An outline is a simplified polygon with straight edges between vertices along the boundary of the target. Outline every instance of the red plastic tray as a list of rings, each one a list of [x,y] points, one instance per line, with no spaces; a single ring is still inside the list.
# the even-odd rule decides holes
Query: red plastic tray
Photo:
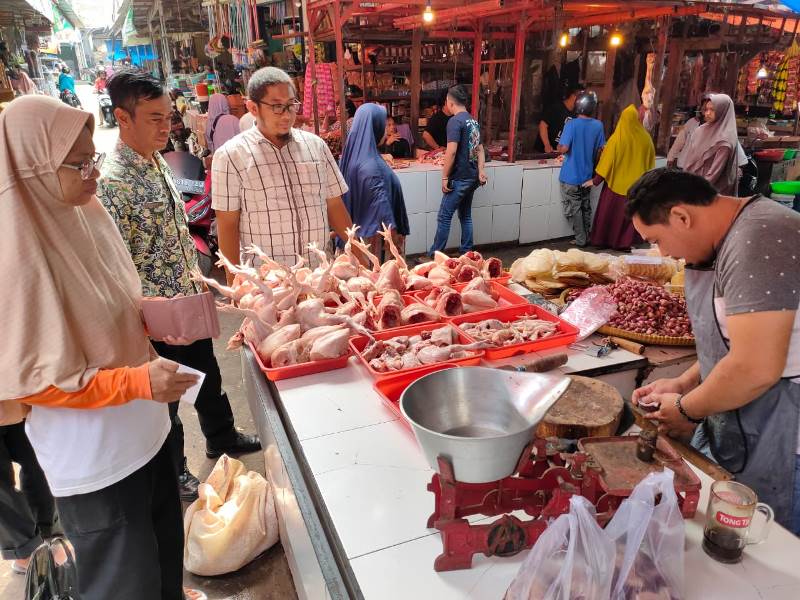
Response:
[[[269,368],[265,366],[254,346],[248,341],[248,345],[255,356],[259,367],[269,380],[276,381],[333,370],[345,367],[351,354],[350,350],[342,356],[337,358],[302,363],[285,367],[275,368]]]
[[[528,301],[500,283],[495,278],[487,282],[490,287],[499,295],[498,300],[498,307],[468,314],[472,315],[481,315],[504,308],[515,306],[527,305]],[[411,294],[416,297],[417,301],[422,302],[431,290],[421,290]],[[455,291],[461,292],[467,286],[469,282],[458,284],[451,286]],[[443,315],[444,318],[449,320],[453,318]]]
[[[403,375],[420,374],[428,373],[442,363],[435,363],[418,367],[384,373],[374,370],[363,357],[362,352],[365,348],[369,340],[366,336],[355,336],[350,338],[350,346],[354,353],[362,362],[372,377],[377,380]],[[443,327],[453,327],[448,322],[442,323],[430,323],[377,332],[374,335],[375,339],[384,340],[402,336],[413,336],[425,331],[434,330]],[[478,350],[471,356],[459,359],[450,359],[445,363],[465,366],[479,364],[484,354],[483,350]],[[473,340],[456,328],[457,339],[463,344],[473,343]]]
[[[401,295],[405,306],[422,301],[415,295],[420,292],[412,292],[414,293],[403,294]],[[401,325],[397,327],[379,330],[375,329],[370,329],[370,331],[379,332],[393,331],[407,326],[409,325]],[[380,303],[382,296],[376,296],[373,301],[376,308]],[[442,317],[441,321],[426,321],[419,324],[430,323],[444,322],[444,317]]]
[[[537,305],[526,304],[525,306],[515,306],[478,313],[468,314],[450,318],[450,322],[457,327],[463,323],[472,323],[494,318],[506,322],[514,321],[523,316],[531,316],[540,319],[558,323],[558,331],[555,335],[535,341],[508,345],[500,348],[484,350],[486,360],[495,360],[551,348],[568,345],[576,341],[579,331],[576,327],[560,319]]]
[[[423,376],[433,372],[451,368],[456,368],[460,365],[447,363],[443,363],[439,365],[433,365],[431,369],[425,372],[398,375],[384,378],[375,382],[373,386],[388,409],[392,411],[406,426],[408,423],[401,411],[399,405],[399,399],[405,389],[413,382]]]

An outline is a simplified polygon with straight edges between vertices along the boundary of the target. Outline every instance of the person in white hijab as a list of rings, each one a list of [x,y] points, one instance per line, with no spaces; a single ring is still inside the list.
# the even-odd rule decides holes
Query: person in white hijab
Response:
[[[0,366],[0,405],[4,414],[32,405],[25,428],[56,500],[63,529],[75,549],[81,599],[86,600],[157,598],[183,600],[182,575],[183,530],[177,480],[166,441],[170,426],[166,403],[178,399],[197,379],[192,375],[177,373],[178,364],[155,357],[143,326],[139,306],[141,290],[139,277],[114,223],[94,196],[102,155],[94,154],[92,115],[45,96],[25,96],[12,101],[0,115],[0,249],[8,268],[0,270],[0,301],[4,310],[4,341]]]
[[[687,171],[704,177],[723,195],[735,195],[739,174],[740,157],[737,150],[739,144],[734,105],[730,97],[724,94],[712,94],[704,109],[705,123],[696,129],[689,139],[678,161],[678,165]]]

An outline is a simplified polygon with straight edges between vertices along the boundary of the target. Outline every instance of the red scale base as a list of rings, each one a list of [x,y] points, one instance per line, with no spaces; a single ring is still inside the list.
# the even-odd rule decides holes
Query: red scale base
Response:
[[[435,509],[426,526],[440,530],[444,552],[436,558],[434,565],[436,572],[471,568],[473,555],[481,553],[487,556],[512,556],[533,545],[546,528],[549,520],[569,511],[569,499],[576,494],[582,495],[596,506],[598,522],[604,526],[610,519],[623,499],[629,495],[636,483],[625,489],[610,488],[605,476],[607,467],[596,463],[592,454],[586,453],[579,443],[579,453],[563,454],[544,439],[536,439],[523,452],[517,467],[516,474],[495,482],[483,483],[463,483],[456,481],[450,460],[438,457],[439,473],[435,474],[427,489],[435,494]],[[668,466],[676,472],[676,486],[683,516],[688,519],[694,515],[699,497],[700,482],[679,456],[663,451],[656,467]],[[471,524],[466,519],[471,515],[502,516],[488,524]],[[592,443],[602,440],[614,445],[635,443],[635,437],[595,438]],[[522,519],[510,513],[521,510],[532,519]]]

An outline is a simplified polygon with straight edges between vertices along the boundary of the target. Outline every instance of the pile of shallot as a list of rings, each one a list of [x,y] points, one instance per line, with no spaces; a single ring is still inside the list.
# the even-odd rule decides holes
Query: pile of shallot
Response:
[[[618,304],[618,312],[609,320],[608,325],[628,331],[641,334],[688,338],[693,337],[685,302],[682,297],[669,293],[666,289],[659,285],[631,278],[622,278],[607,288]]]

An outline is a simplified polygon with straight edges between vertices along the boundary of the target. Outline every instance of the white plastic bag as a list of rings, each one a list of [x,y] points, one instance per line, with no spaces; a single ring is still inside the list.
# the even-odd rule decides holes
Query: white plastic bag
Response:
[[[645,599],[682,600],[683,595],[685,529],[673,485],[674,473],[665,468],[663,472],[651,474],[637,485],[629,498],[623,501],[604,531],[595,521],[595,508],[583,497],[573,496],[570,501],[570,513],[557,518],[539,538],[524,562],[506,594],[505,600],[637,600]]]
[[[617,304],[610,292],[604,287],[596,286],[587,289],[561,313],[560,318],[566,321],[579,329],[578,341],[584,340],[609,321],[617,312]]]
[[[594,506],[581,496],[573,496],[570,500],[570,512],[557,518],[539,538],[524,562],[506,594],[505,600],[570,600],[583,597],[587,600],[606,600],[609,596],[613,571],[615,547],[596,522]]]
[[[683,599],[685,527],[674,488],[674,474],[669,468],[657,473],[652,473],[635,487],[630,497],[622,503],[605,529],[605,534],[616,544],[617,558],[611,596],[613,600],[633,600],[649,593],[652,598]],[[659,494],[661,500],[656,504]]]
[[[184,516],[185,541],[184,552],[184,565],[187,570],[198,575],[213,576],[236,571],[277,542],[279,535],[277,518],[272,488],[263,476],[252,471],[247,472],[242,462],[223,454],[206,480],[198,487],[199,498],[190,505]]]

